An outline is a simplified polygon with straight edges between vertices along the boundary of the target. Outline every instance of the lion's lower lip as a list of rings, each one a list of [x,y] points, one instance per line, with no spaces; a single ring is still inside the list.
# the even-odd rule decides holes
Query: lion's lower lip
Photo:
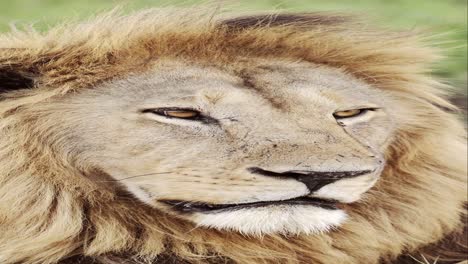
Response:
[[[264,201],[248,203],[226,204],[213,204],[197,202],[193,202],[178,200],[159,200],[163,203],[169,205],[174,209],[181,212],[201,212],[205,213],[210,212],[216,212],[228,210],[236,210],[245,208],[249,208],[262,207],[272,205],[306,205],[320,207],[326,209],[333,210],[338,209],[337,205],[339,202],[335,200],[331,200],[309,197],[300,197],[291,199],[278,201]]]

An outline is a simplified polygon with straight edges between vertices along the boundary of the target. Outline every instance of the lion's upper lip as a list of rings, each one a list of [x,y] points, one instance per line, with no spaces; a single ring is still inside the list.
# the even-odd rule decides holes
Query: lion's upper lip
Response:
[[[169,205],[174,209],[181,212],[204,212],[202,213],[211,212],[216,212],[228,210],[236,210],[246,208],[261,207],[271,205],[309,205],[331,210],[338,209],[336,205],[340,202],[335,200],[310,197],[303,196],[285,200],[273,201],[261,201],[246,203],[224,204],[214,204],[202,202],[192,202],[180,200],[160,200],[163,204]]]

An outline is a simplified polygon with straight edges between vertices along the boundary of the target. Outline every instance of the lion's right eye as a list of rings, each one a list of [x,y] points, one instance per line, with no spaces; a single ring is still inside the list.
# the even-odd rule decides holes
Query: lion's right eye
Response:
[[[197,117],[201,114],[197,111],[189,110],[170,110],[168,111],[164,111],[162,112],[164,116],[176,118],[179,118],[188,119]]]
[[[149,109],[143,110],[143,113],[153,113],[162,116],[170,118],[175,118],[193,120],[198,119],[201,117],[201,113],[198,111],[193,109],[181,108],[156,108],[154,109]]]
[[[358,116],[368,110],[365,109],[352,109],[350,110],[338,111],[333,114],[335,118],[348,118]]]
[[[333,115],[335,118],[336,119],[344,119],[356,117],[361,116],[369,112],[378,110],[380,108],[374,107],[368,107],[366,108],[360,108],[344,110],[337,111],[333,113]]]

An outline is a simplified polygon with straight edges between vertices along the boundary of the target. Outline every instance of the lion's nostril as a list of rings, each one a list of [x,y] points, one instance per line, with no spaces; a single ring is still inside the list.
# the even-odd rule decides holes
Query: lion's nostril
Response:
[[[296,180],[305,184],[311,192],[317,191],[317,190],[326,185],[345,178],[352,178],[367,174],[372,172],[371,170],[353,171],[318,171],[296,170],[281,172],[268,171],[258,167],[249,167],[248,171],[255,174],[259,174],[264,176],[280,178],[291,178]]]

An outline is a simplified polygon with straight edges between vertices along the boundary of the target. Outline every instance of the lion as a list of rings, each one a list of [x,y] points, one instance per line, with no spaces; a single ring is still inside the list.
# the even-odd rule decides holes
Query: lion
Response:
[[[448,101],[447,86],[430,75],[432,63],[440,58],[439,52],[415,34],[374,30],[349,16],[322,13],[238,15],[229,13],[164,8],[141,11],[126,15],[110,13],[85,22],[61,25],[43,33],[15,30],[0,37],[0,263],[412,263],[424,259],[447,263],[465,260],[464,206],[467,194],[466,130],[457,116],[457,109]]]

